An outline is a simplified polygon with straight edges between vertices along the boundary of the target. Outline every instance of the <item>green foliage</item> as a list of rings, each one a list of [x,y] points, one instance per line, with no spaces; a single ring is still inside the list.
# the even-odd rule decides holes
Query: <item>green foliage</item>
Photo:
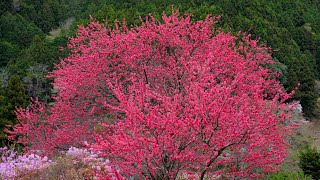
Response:
[[[63,14],[66,10],[66,8],[63,3],[61,3],[57,0],[52,0],[36,1],[24,0],[22,3],[22,9],[20,14],[24,17],[38,26],[42,31],[47,33],[48,32],[54,28],[58,27],[60,22],[66,19],[67,17]]]
[[[287,82],[287,72],[288,74],[287,69],[288,69],[286,65],[278,61],[278,59],[274,58],[273,60],[277,63],[275,64],[269,64],[268,66],[275,72],[281,73],[280,74],[279,79],[282,84],[286,84]]]
[[[315,148],[307,147],[306,149],[300,152],[299,159],[299,165],[300,167],[306,175],[308,175],[312,176],[313,179],[320,179],[320,152]]]
[[[15,109],[15,107],[24,107],[26,106],[28,101],[27,98],[23,84],[23,83],[20,78],[21,77],[15,76],[14,76],[9,80],[8,85],[8,87],[6,95],[8,99],[8,103],[11,107],[11,109]],[[11,119],[15,118],[15,116],[11,116]]]
[[[55,23],[54,15],[53,11],[48,3],[44,3],[42,8],[41,9],[40,14],[42,14],[42,19],[38,24],[41,29],[45,32],[48,32],[55,27],[57,27]]]
[[[16,124],[16,119],[15,112],[14,112],[17,107],[26,107],[27,103],[28,103],[27,96],[26,96],[23,84],[21,80],[18,76],[14,76],[9,80],[8,85],[7,89],[3,86],[3,82],[0,82],[0,115],[1,113],[0,122],[0,140],[2,144],[2,145],[7,143],[6,138],[6,134],[3,130],[7,128],[6,125],[12,125]]]
[[[6,104],[7,98],[6,99],[5,89],[3,84],[4,83],[0,81],[0,116],[0,140],[2,140],[2,142],[5,138],[6,140],[6,136],[4,132],[3,133],[4,128],[5,130],[6,124],[10,124],[10,122],[3,116],[9,113],[9,111]],[[0,145],[4,145],[2,144],[0,144]]]
[[[19,51],[19,49],[17,45],[15,44],[13,44],[5,40],[0,40],[0,68],[3,67],[5,67],[8,62],[12,59],[16,57]]]
[[[4,13],[11,10],[11,5],[10,1],[6,0],[2,1],[0,1],[0,16]]]
[[[33,23],[28,21],[18,14],[6,13],[0,17],[0,39],[2,39],[6,40],[11,43],[23,48],[28,46],[32,41],[33,37],[36,35],[44,36],[43,32],[34,24]]]
[[[262,179],[267,180],[312,180],[312,178],[308,176],[305,175],[302,171],[290,172],[285,172],[281,171],[279,172],[267,175],[265,178]]]
[[[24,50],[23,55],[23,60],[30,63],[30,65],[38,63],[45,63],[52,62],[51,59],[51,53],[50,48],[48,45],[40,36],[36,35],[33,39],[32,42],[28,48]]]

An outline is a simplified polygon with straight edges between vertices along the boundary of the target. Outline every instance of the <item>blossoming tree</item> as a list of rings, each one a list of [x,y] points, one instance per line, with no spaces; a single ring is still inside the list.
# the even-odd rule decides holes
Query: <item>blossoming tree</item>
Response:
[[[286,154],[286,144],[285,139],[291,127],[284,125],[289,116],[287,106],[284,102],[293,95],[285,92],[282,86],[276,79],[278,75],[270,70],[267,65],[272,63],[269,49],[263,45],[258,45],[258,40],[252,40],[248,34],[240,33],[236,36],[215,29],[218,17],[208,16],[204,21],[192,22],[189,15],[181,17],[177,11],[170,16],[163,15],[161,23],[149,16],[140,26],[129,29],[123,24],[120,28],[117,24],[114,29],[106,27],[96,22],[92,22],[86,27],[80,27],[76,37],[70,39],[69,47],[72,51],[71,55],[59,64],[49,77],[55,78],[54,85],[58,91],[53,105],[45,107],[38,101],[28,109],[18,111],[19,122],[10,133],[13,137],[19,134],[20,143],[31,144],[30,148],[41,149],[52,152],[57,149],[66,149],[71,146],[79,146],[84,141],[88,141],[94,149],[101,152],[126,175],[136,175],[153,179],[173,179],[181,172],[196,174],[202,179],[207,175],[224,174],[229,177],[259,177],[265,172],[277,171],[276,166],[282,162]]]

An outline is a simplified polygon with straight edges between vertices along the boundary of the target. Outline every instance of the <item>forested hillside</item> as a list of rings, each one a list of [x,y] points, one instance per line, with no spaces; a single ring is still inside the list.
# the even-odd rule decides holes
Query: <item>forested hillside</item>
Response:
[[[207,14],[222,15],[218,25],[225,31],[230,31],[235,34],[239,31],[246,31],[252,34],[253,38],[258,38],[273,49],[272,58],[280,63],[271,67],[275,70],[282,73],[280,79],[289,92],[300,84],[293,99],[300,100],[306,117],[313,117],[318,115],[318,110],[316,104],[317,95],[314,88],[315,80],[320,78],[320,2],[316,0],[301,1],[297,0],[283,0],[279,1],[259,0],[221,0],[215,1],[197,0],[193,1],[173,0],[169,1],[161,0],[56,0],[43,0],[39,1],[25,0],[6,0],[0,2],[0,77],[1,82],[0,101],[1,129],[5,129],[5,124],[12,124],[16,123],[13,110],[18,106],[26,107],[30,97],[39,99],[46,102],[51,102],[49,97],[53,92],[50,79],[44,78],[48,71],[53,70],[54,65],[69,54],[66,36],[74,36],[79,24],[88,24],[90,15],[101,23],[107,22],[112,25],[116,19],[121,22],[124,18],[128,25],[140,24],[139,15],[143,18],[152,13],[158,20],[163,12],[170,14],[172,5],[183,13],[193,13],[193,21],[204,18]],[[70,27],[64,27],[65,22],[70,18],[74,20]],[[53,34],[52,29],[59,33]]]

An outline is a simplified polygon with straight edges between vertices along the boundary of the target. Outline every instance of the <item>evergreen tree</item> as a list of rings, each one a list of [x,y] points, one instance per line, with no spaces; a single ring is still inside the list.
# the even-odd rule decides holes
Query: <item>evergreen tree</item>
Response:
[[[4,131],[7,127],[7,125],[15,125],[17,121],[17,119],[15,113],[15,109],[18,107],[26,107],[27,103],[28,103],[27,98],[23,84],[21,80],[18,76],[14,76],[9,80],[7,89],[5,89],[1,84],[0,95],[0,140],[2,144],[7,144],[6,134]]]
[[[1,145],[3,145],[6,139],[6,134],[4,132],[5,127],[6,129],[6,124],[10,124],[10,123],[6,117],[9,111],[7,107],[7,102],[6,104],[7,99],[5,93],[6,92],[2,81],[0,81],[0,140],[2,144],[0,144]]]
[[[26,49],[24,59],[21,59],[31,63],[32,61],[31,65],[38,63],[47,63],[50,58],[50,51],[42,38],[38,35],[36,35],[33,39],[31,45]]]
[[[28,102],[26,93],[24,88],[23,83],[19,77],[18,76],[14,76],[9,80],[8,84],[8,88],[6,94],[6,95],[8,99],[8,106],[10,110],[10,112],[7,117],[7,118],[15,123],[16,122],[15,119],[16,119],[14,111],[16,108],[17,107],[24,107],[26,106]]]
[[[19,51],[19,50],[18,46],[9,42],[4,40],[0,40],[0,68],[3,67],[5,67],[8,62],[12,59],[16,57]]]
[[[19,14],[5,13],[4,15],[0,16],[0,38],[8,41],[22,48],[28,47],[29,45],[32,41],[33,37],[37,34],[43,37],[44,37],[44,35],[42,31],[34,24],[21,16]]]
[[[44,3],[46,4],[43,4],[42,10],[40,11],[38,15],[44,18],[41,18],[40,27],[44,32],[49,32],[55,27],[55,23],[54,14],[52,10],[52,9],[48,3]]]
[[[10,11],[11,9],[11,4],[9,0],[3,0],[5,1],[0,1],[0,16],[7,11]]]

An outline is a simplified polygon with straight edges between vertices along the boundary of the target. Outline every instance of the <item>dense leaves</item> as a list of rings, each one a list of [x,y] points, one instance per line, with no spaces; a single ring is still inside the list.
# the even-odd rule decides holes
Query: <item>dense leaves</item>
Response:
[[[23,84],[21,80],[18,76],[14,76],[9,80],[7,89],[6,86],[5,88],[4,82],[0,81],[0,115],[1,113],[0,122],[0,132],[1,145],[8,143],[6,133],[4,133],[4,128],[5,130],[7,125],[12,125],[16,124],[17,120],[15,113],[15,109],[18,107],[26,107],[27,103],[27,98]]]
[[[299,163],[300,167],[306,175],[308,175],[312,176],[313,179],[320,179],[320,170],[319,172],[320,166],[320,152],[315,148],[314,148],[309,147],[304,150],[300,152],[299,159]]]

